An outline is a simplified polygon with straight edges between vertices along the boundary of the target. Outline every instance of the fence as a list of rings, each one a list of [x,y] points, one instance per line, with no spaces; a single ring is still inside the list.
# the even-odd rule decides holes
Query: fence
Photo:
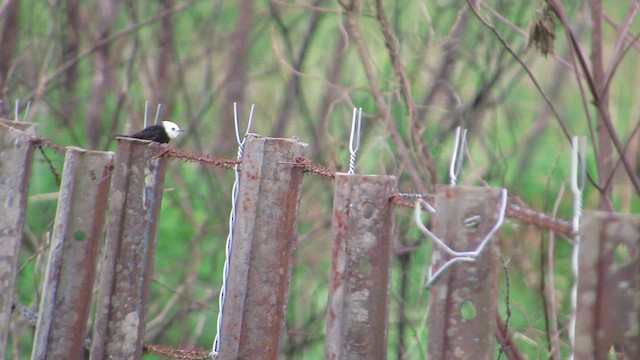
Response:
[[[294,139],[273,139],[251,134],[247,137],[242,161],[220,159],[200,154],[190,154],[152,142],[119,138],[116,154],[72,148],[61,149],[34,135],[36,125],[0,120],[0,199],[3,205],[0,226],[0,359],[5,357],[31,164],[36,146],[49,146],[66,152],[56,218],[33,347],[32,359],[81,358],[88,347],[92,359],[140,358],[145,350],[192,359],[210,359],[211,353],[200,351],[181,352],[161,346],[143,345],[143,338],[165,169],[168,158],[180,158],[227,168],[239,165],[241,175],[226,295],[227,303],[221,319],[219,359],[277,359],[280,353],[296,237],[298,208],[301,195],[303,173],[308,172],[336,180],[332,220],[333,242],[325,344],[325,359],[386,359],[394,209],[399,206],[414,208],[417,203],[396,190],[396,177],[337,173],[317,165],[302,156],[306,145]],[[605,358],[612,347],[629,358],[640,358],[640,216],[586,211],[579,234],[575,234],[569,223],[535,211],[508,197],[503,189],[439,185],[434,196],[421,196],[415,220],[435,243],[433,261],[436,268],[430,290],[428,359],[492,358],[497,338],[508,359],[523,358],[513,344],[507,327],[496,310],[498,288],[499,248],[496,238],[505,216],[571,236],[579,235],[580,250],[577,254],[576,322],[573,351],[577,359]],[[96,316],[90,344],[85,341],[93,284],[98,283]],[[421,224],[420,210],[433,208],[433,233]],[[104,244],[102,237],[107,211],[109,216]],[[94,261],[102,245],[102,260]],[[96,280],[96,263],[100,264],[100,275]]]

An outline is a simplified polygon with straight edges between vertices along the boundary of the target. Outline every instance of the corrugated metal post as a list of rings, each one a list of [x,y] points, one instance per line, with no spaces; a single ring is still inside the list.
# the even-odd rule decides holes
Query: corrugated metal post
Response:
[[[640,359],[640,215],[619,214],[593,211],[586,211],[581,219],[580,238],[580,250],[578,260],[579,273],[576,318],[575,359],[607,359],[612,346],[623,359]]]
[[[118,138],[118,145],[114,163],[114,172],[112,176],[112,190],[109,208],[109,219],[108,232],[101,269],[95,325],[91,350],[91,360],[112,359],[141,359],[142,349],[146,319],[146,309],[152,275],[158,219],[161,204],[166,162],[165,157],[153,158],[164,149],[160,143],[123,138]]]
[[[287,298],[292,266],[292,259],[297,237],[297,219],[303,174],[302,168],[290,165],[298,157],[303,156],[306,145],[296,140],[267,138],[250,134],[246,140],[242,165],[235,227],[221,335],[219,359],[278,359],[285,326]]]
[[[22,236],[27,201],[27,197],[34,150],[34,146],[29,137],[35,135],[35,124],[0,119],[0,290],[0,359],[4,359],[7,343],[12,307],[15,281],[18,267],[19,252]]]
[[[434,283],[430,293],[428,355],[428,359],[492,359],[494,355],[494,334],[498,297],[499,243],[498,232],[475,262],[460,262],[455,264]],[[474,251],[497,222],[501,196],[500,189],[488,188],[438,185],[436,191],[436,213],[433,219],[434,233],[456,251]],[[434,246],[433,257],[434,271],[450,258]],[[465,220],[479,215],[479,222],[472,226],[465,226]]]
[[[391,265],[393,238],[393,207],[389,200],[396,187],[397,181],[396,176],[366,176],[337,173],[335,179],[334,207],[332,222],[333,236],[332,255],[325,344],[325,360],[354,360],[387,359],[387,334]]]
[[[89,151],[72,146],[67,149],[52,241],[39,311],[32,355],[32,359],[83,359],[83,345],[90,308],[96,267],[97,250],[102,242],[113,155],[112,152]]]

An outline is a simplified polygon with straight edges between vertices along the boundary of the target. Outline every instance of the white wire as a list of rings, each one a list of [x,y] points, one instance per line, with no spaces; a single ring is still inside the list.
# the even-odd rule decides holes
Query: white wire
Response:
[[[160,113],[162,106],[162,105],[160,102],[157,107],[157,109],[154,121],[154,125],[157,125],[158,123]]]
[[[439,238],[428,229],[422,221],[421,212],[421,205],[425,206],[432,214],[435,210],[428,203],[421,199],[417,200],[414,215],[414,219],[419,229],[431,239],[439,248],[453,257],[437,270],[435,274],[431,275],[431,268],[429,271],[429,279],[426,285],[429,289],[435,281],[451,266],[456,262],[465,261],[476,261],[483,251],[486,246],[503,224],[505,216],[507,201],[507,190],[503,188],[501,191],[501,198],[498,218],[494,226],[485,236],[480,244],[475,250],[469,251],[456,251],[450,248],[444,241]]]
[[[145,101],[144,119],[143,129],[147,127],[148,109],[148,100]]]
[[[223,325],[223,314],[226,298],[227,283],[228,279],[231,254],[233,244],[236,219],[236,208],[238,196],[238,191],[240,183],[240,169],[238,164],[234,167],[235,175],[235,179],[232,190],[231,199],[231,209],[229,219],[229,230],[225,250],[225,261],[223,269],[223,278],[219,298],[219,309],[217,321],[216,335],[214,339],[212,352],[210,354],[210,358],[216,358],[220,350],[220,336]],[[234,102],[234,118],[236,138],[238,144],[237,159],[241,160],[243,156],[243,152],[246,136],[250,131],[252,125],[255,108],[255,105],[252,105],[246,132],[243,138],[240,137],[239,122],[237,106]]]
[[[355,169],[357,158],[358,151],[359,151],[361,135],[362,108],[355,109],[354,107],[353,111],[351,131],[349,148],[350,152],[350,157],[348,174],[355,174]]]
[[[29,116],[31,101],[28,101],[27,104],[24,115],[24,121],[28,121],[29,120]]]
[[[463,161],[464,155],[464,151],[466,140],[467,129],[463,129],[460,127],[456,127],[456,134],[452,156],[450,164],[450,169],[449,173],[450,177],[450,185],[455,186],[457,182],[457,179],[460,173]]]
[[[571,346],[571,351],[570,360],[574,359],[575,351],[575,337],[576,323],[577,301],[577,290],[579,275],[579,260],[580,238],[579,234],[581,217],[583,204],[583,194],[585,185],[586,171],[586,137],[579,138],[575,135],[572,139],[571,170],[571,188],[574,198],[574,212],[572,222],[572,226],[573,230],[576,234],[574,239],[575,243],[572,255],[572,270],[574,277],[574,282],[571,291],[571,299],[572,313],[569,326],[569,338]]]

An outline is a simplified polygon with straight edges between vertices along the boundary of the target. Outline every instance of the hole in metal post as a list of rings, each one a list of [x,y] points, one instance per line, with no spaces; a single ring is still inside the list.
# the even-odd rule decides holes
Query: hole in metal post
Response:
[[[81,230],[76,230],[73,235],[74,239],[77,241],[81,241],[85,239],[86,238],[86,234],[85,231]]]
[[[613,265],[615,269],[622,267],[631,262],[631,257],[630,250],[626,243],[619,243],[613,250],[614,263]]]
[[[465,228],[467,233],[474,233],[478,231],[479,229],[479,225],[481,221],[481,216],[479,215],[471,215],[473,216],[466,217],[463,222]]]
[[[367,201],[362,204],[361,209],[362,216],[366,219],[368,219],[372,217],[375,209],[375,205],[371,202]]]
[[[358,270],[361,275],[366,276],[370,275],[372,267],[372,265],[370,261],[366,259],[360,259],[358,263]]]
[[[98,178],[96,173],[95,170],[91,169],[93,170],[89,170],[88,174],[88,178],[92,181],[94,181]]]
[[[460,313],[463,319],[470,320],[475,318],[476,316],[476,310],[474,304],[469,300],[464,300],[461,305],[460,309]]]

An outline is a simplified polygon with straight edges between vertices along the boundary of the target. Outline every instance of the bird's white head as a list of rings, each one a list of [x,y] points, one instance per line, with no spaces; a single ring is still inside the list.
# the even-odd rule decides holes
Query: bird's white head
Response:
[[[162,121],[162,124],[166,132],[170,139],[173,139],[178,137],[183,130],[176,124],[170,121]]]

